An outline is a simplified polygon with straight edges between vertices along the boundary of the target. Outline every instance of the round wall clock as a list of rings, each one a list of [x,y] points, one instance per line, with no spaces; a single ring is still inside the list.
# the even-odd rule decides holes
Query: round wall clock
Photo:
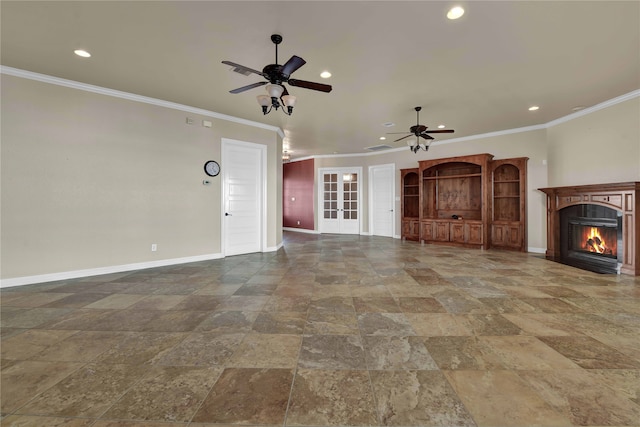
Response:
[[[207,161],[204,165],[204,170],[206,174],[213,177],[213,176],[217,176],[220,172],[220,166],[216,161],[210,160],[211,161]]]

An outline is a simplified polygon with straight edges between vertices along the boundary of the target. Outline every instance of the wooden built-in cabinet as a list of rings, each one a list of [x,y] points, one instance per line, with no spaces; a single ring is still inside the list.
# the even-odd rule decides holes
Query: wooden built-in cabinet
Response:
[[[409,240],[419,240],[420,232],[419,212],[420,208],[419,181],[418,168],[401,169],[402,194],[401,199],[401,217],[402,237]]]
[[[528,158],[509,159],[495,160],[491,162],[492,185],[491,234],[491,247],[526,251],[526,234],[524,226],[526,222],[526,166]]]
[[[485,249],[491,247],[519,250],[526,250],[526,158],[493,160],[493,155],[485,154],[419,161],[419,168],[401,169],[402,195],[402,235],[405,239]]]

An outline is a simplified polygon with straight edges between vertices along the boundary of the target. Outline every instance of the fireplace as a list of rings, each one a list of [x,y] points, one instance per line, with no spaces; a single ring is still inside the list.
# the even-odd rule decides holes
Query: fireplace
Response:
[[[546,258],[585,269],[602,273],[614,273],[640,276],[640,186],[640,182],[618,183],[545,188],[539,189],[547,195],[547,245]]]
[[[622,265],[622,216],[620,211],[610,208],[593,204],[583,204],[560,209],[560,249],[561,257],[559,261],[573,266],[601,273],[619,273]]]

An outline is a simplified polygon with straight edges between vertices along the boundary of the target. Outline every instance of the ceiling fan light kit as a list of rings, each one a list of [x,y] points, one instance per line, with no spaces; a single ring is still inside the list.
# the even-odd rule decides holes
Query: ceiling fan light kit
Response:
[[[233,67],[232,70],[244,75],[257,74],[265,78],[268,81],[255,83],[229,91],[235,94],[264,85],[268,95],[257,95],[257,101],[262,109],[264,115],[268,114],[273,109],[278,110],[281,106],[283,112],[288,115],[291,115],[296,102],[296,97],[289,94],[283,83],[287,83],[292,86],[304,88],[328,93],[333,89],[330,85],[294,79],[290,79],[290,75],[305,64],[307,62],[300,57],[294,55],[283,65],[278,65],[278,46],[283,40],[281,35],[273,34],[270,39],[275,45],[275,63],[267,65],[260,71],[238,64],[228,61],[222,61],[222,63]]]
[[[420,144],[418,140],[414,139],[412,139],[406,142],[412,152],[415,154],[416,153],[421,149],[425,151],[428,151],[429,147],[426,143]]]

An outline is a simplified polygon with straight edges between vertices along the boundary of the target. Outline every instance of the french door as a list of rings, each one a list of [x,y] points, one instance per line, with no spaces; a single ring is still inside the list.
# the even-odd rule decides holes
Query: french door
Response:
[[[340,168],[338,169],[319,169],[319,223],[320,233],[360,234],[361,202],[362,168]]]

